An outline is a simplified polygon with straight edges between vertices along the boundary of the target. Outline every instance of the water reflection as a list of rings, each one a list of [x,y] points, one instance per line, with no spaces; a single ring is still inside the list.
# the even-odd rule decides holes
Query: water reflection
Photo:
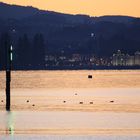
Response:
[[[15,113],[13,112],[9,112],[11,111],[7,112],[6,117],[6,134],[9,135],[14,135],[14,127]]]

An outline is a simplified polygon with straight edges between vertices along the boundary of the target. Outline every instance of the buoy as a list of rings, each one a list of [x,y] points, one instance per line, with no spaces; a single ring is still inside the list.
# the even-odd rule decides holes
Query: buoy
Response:
[[[93,102],[90,102],[90,104],[93,104]]]
[[[83,104],[83,102],[79,102],[79,104]]]
[[[88,78],[91,79],[92,79],[92,75],[88,75]]]
[[[111,102],[110,100],[110,103],[114,103],[113,99]]]

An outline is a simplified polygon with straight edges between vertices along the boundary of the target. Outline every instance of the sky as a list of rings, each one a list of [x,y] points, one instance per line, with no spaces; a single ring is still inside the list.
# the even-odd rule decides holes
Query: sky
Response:
[[[140,0],[0,0],[0,2],[3,2],[11,4],[15,4],[20,5],[38,7],[36,8],[47,10],[59,12],[65,13],[76,14],[86,14],[92,16],[112,15],[125,15],[129,16],[140,17]]]

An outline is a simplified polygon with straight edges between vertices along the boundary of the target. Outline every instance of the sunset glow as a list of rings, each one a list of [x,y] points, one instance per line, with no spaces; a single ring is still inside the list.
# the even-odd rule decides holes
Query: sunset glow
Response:
[[[86,14],[92,16],[111,15],[126,15],[131,16],[140,17],[140,10],[139,6],[140,4],[140,0],[68,0],[70,1],[62,0],[39,0],[41,1],[35,0],[0,0],[0,2],[3,2],[11,4],[15,4],[20,5],[38,7],[36,8],[42,9],[54,11],[65,13],[76,14]]]

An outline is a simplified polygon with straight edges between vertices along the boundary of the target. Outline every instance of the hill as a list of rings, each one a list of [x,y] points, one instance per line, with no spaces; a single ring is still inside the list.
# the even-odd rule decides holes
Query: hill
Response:
[[[82,54],[91,55],[95,55],[101,57],[110,57],[115,52],[119,49],[123,52],[130,54],[134,54],[135,52],[140,50],[140,18],[131,17],[127,16],[111,16],[91,17],[87,15],[74,15],[42,10],[32,7],[27,7],[15,5],[9,5],[4,3],[0,3],[0,35],[4,32],[9,32],[13,40],[15,50],[18,49],[18,42],[19,38],[21,38],[26,34],[29,39],[30,44],[33,40],[34,36],[38,33],[43,35],[46,53],[53,55],[61,55],[61,54],[69,56],[75,53]],[[30,51],[34,52],[34,49]]]

